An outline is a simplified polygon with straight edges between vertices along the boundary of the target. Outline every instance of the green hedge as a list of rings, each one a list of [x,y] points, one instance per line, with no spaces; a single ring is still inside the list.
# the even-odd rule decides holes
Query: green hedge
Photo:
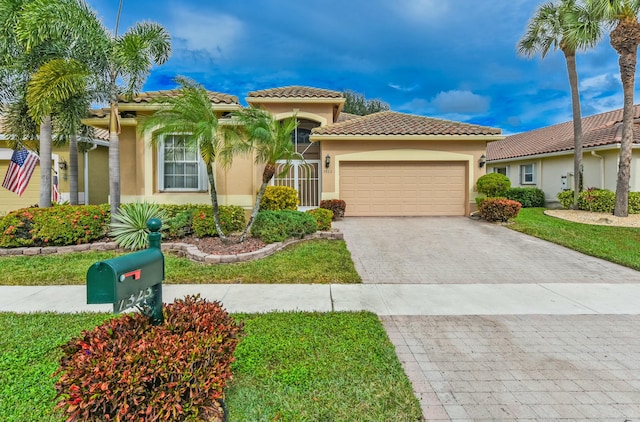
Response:
[[[506,176],[499,173],[489,173],[479,177],[476,183],[477,190],[480,194],[484,194],[488,197],[503,197],[511,186],[511,180]]]
[[[614,212],[615,204],[615,193],[608,190],[593,188],[580,192],[578,203],[578,209],[593,212],[608,213],[610,214]],[[628,212],[631,214],[640,214],[640,192],[629,192]],[[573,191],[569,190],[558,193],[557,196],[562,207],[569,210],[573,204]]]
[[[283,241],[290,238],[301,238],[305,235],[313,233],[317,231],[317,223],[315,218],[310,214],[304,212],[288,210],[276,211],[266,211],[259,212],[253,225],[251,231],[252,236],[260,238],[266,243],[271,243]]]
[[[103,238],[109,230],[110,217],[109,206],[105,205],[58,205],[46,208],[26,208],[13,211],[0,219],[0,247],[64,246],[87,243]]]
[[[323,208],[315,208],[305,212],[313,216],[316,220],[319,231],[327,231],[331,230],[332,226],[333,213],[331,210]]]
[[[193,233],[197,236],[201,237],[208,236],[217,236],[214,221],[212,207],[207,205],[197,205],[193,214],[192,225]],[[246,224],[245,212],[243,208],[239,206],[220,206],[219,209],[222,230],[225,235],[243,230]]]
[[[545,195],[543,191],[539,188],[527,187],[514,187],[516,188],[511,188],[506,191],[505,196],[508,199],[520,202],[523,208],[544,207],[545,203]]]

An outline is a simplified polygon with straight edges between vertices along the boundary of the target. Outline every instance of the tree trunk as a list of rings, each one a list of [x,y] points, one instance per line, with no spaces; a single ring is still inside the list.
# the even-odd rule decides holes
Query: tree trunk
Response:
[[[640,25],[637,20],[621,20],[617,27],[611,32],[610,43],[619,55],[619,62],[620,72],[623,89],[624,104],[623,109],[623,130],[620,148],[619,165],[616,189],[616,195],[614,215],[620,217],[628,217],[628,200],[630,184],[630,170],[633,140],[634,96],[635,70],[637,58],[637,48],[640,41]]]
[[[275,173],[275,163],[266,163],[263,171],[262,182],[261,186],[256,197],[256,200],[248,223],[240,237],[239,242],[243,242],[248,234],[249,234],[260,208],[260,204],[266,188],[273,177]]]
[[[214,223],[216,231],[221,240],[226,241],[227,239],[222,230],[221,225],[219,211],[219,207],[216,188],[215,177],[213,167],[213,163],[207,165],[207,172],[210,188],[210,192],[212,204],[213,214]]]
[[[69,140],[69,160],[68,167],[70,188],[70,196],[69,201],[71,205],[78,205],[78,140],[76,134],[71,134]]]
[[[51,116],[45,117],[40,126],[40,138],[39,142],[40,162],[40,188],[39,207],[44,208],[51,207],[52,203],[52,121]]]
[[[573,209],[577,209],[579,195],[582,188],[582,165],[583,151],[582,153],[583,137],[581,115],[580,98],[578,86],[578,76],[577,72],[575,51],[571,51],[567,52],[563,51],[565,56],[571,91],[573,123],[574,141],[574,190]]]

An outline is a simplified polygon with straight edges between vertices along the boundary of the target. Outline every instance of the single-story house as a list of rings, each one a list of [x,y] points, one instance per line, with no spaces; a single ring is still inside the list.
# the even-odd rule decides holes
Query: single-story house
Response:
[[[475,207],[475,181],[485,173],[484,160],[487,143],[503,139],[500,129],[388,111],[361,117],[342,112],[345,99],[339,91],[297,86],[251,91],[246,99],[248,105],[269,110],[278,120],[296,115],[299,124],[291,140],[304,159],[295,163],[287,175],[274,179],[275,184],[292,186],[299,191],[301,209],[317,207],[322,199],[342,199],[347,202],[347,216],[468,215]],[[119,105],[122,131],[120,135],[121,175],[121,202],[149,200],[160,203],[210,203],[205,168],[198,155],[180,148],[180,134],[161,140],[157,147],[152,146],[149,134],[141,135],[136,131],[137,117],[157,110],[161,105],[151,99],[177,94],[177,90],[144,93]],[[258,168],[251,157],[236,157],[230,169],[216,168],[217,186],[220,203],[251,208],[261,181],[262,168]],[[235,96],[209,91],[212,106],[222,120],[228,112],[242,108]],[[108,110],[96,110],[85,123],[106,129],[108,121]]]
[[[80,204],[102,204],[108,201],[109,188],[108,177],[108,132],[101,130],[96,130],[96,139],[92,141],[93,145],[88,151],[78,152],[78,200]],[[0,215],[4,215],[10,211],[39,204],[40,186],[40,166],[38,163],[25,190],[21,196],[0,186]],[[59,202],[69,201],[69,182],[68,171],[69,153],[68,146],[57,147],[52,146],[52,182],[53,176],[58,175],[58,189],[60,196]],[[0,180],[5,179],[13,151],[7,144],[7,140],[0,120]],[[30,149],[35,152],[38,143],[34,141],[29,144]]]
[[[544,191],[548,207],[558,206],[557,194],[562,191],[574,189],[574,172],[573,155],[574,151],[573,120],[563,123],[505,137],[502,141],[490,143],[487,149],[487,171],[502,173],[509,177],[513,187],[535,187]],[[583,118],[583,188],[601,188],[615,191],[616,187],[622,129],[623,109],[619,109]],[[638,125],[640,117],[640,106],[636,105],[634,109],[634,140],[631,167],[630,191],[640,191],[640,129]]]

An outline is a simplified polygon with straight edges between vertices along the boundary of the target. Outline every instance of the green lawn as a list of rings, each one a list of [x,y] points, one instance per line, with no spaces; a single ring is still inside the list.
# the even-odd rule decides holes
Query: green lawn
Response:
[[[332,240],[311,240],[294,244],[286,249],[266,258],[249,262],[229,264],[206,264],[194,262],[188,259],[165,254],[166,268],[166,283],[181,284],[227,283],[358,283],[362,281],[356,271],[344,241]],[[94,262],[115,257],[116,252],[81,252],[61,255],[46,255],[7,257],[0,258],[0,266],[4,269],[0,274],[0,285],[61,285],[70,284],[81,285],[85,284],[87,270]]]
[[[523,208],[513,223],[507,226],[511,229],[562,245],[588,255],[600,258],[635,269],[640,271],[640,228],[616,227],[576,223],[544,215],[544,208]]]
[[[378,318],[370,312],[353,313],[274,313],[258,315],[238,315],[245,323],[246,336],[236,350],[237,361],[234,365],[234,380],[227,392],[226,400],[230,414],[230,421],[330,421],[418,421],[421,417],[420,406]],[[56,370],[60,355],[59,346],[84,329],[90,329],[112,315],[104,314],[56,314],[48,313],[26,314],[0,313],[0,413],[3,421],[63,421],[63,417],[54,415],[52,411],[55,405],[52,373]]]

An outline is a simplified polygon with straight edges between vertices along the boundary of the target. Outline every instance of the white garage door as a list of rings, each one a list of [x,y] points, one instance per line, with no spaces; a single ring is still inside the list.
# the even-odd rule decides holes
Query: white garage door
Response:
[[[417,216],[464,215],[467,189],[466,162],[342,162],[340,166],[340,198],[346,201],[346,216]]]

